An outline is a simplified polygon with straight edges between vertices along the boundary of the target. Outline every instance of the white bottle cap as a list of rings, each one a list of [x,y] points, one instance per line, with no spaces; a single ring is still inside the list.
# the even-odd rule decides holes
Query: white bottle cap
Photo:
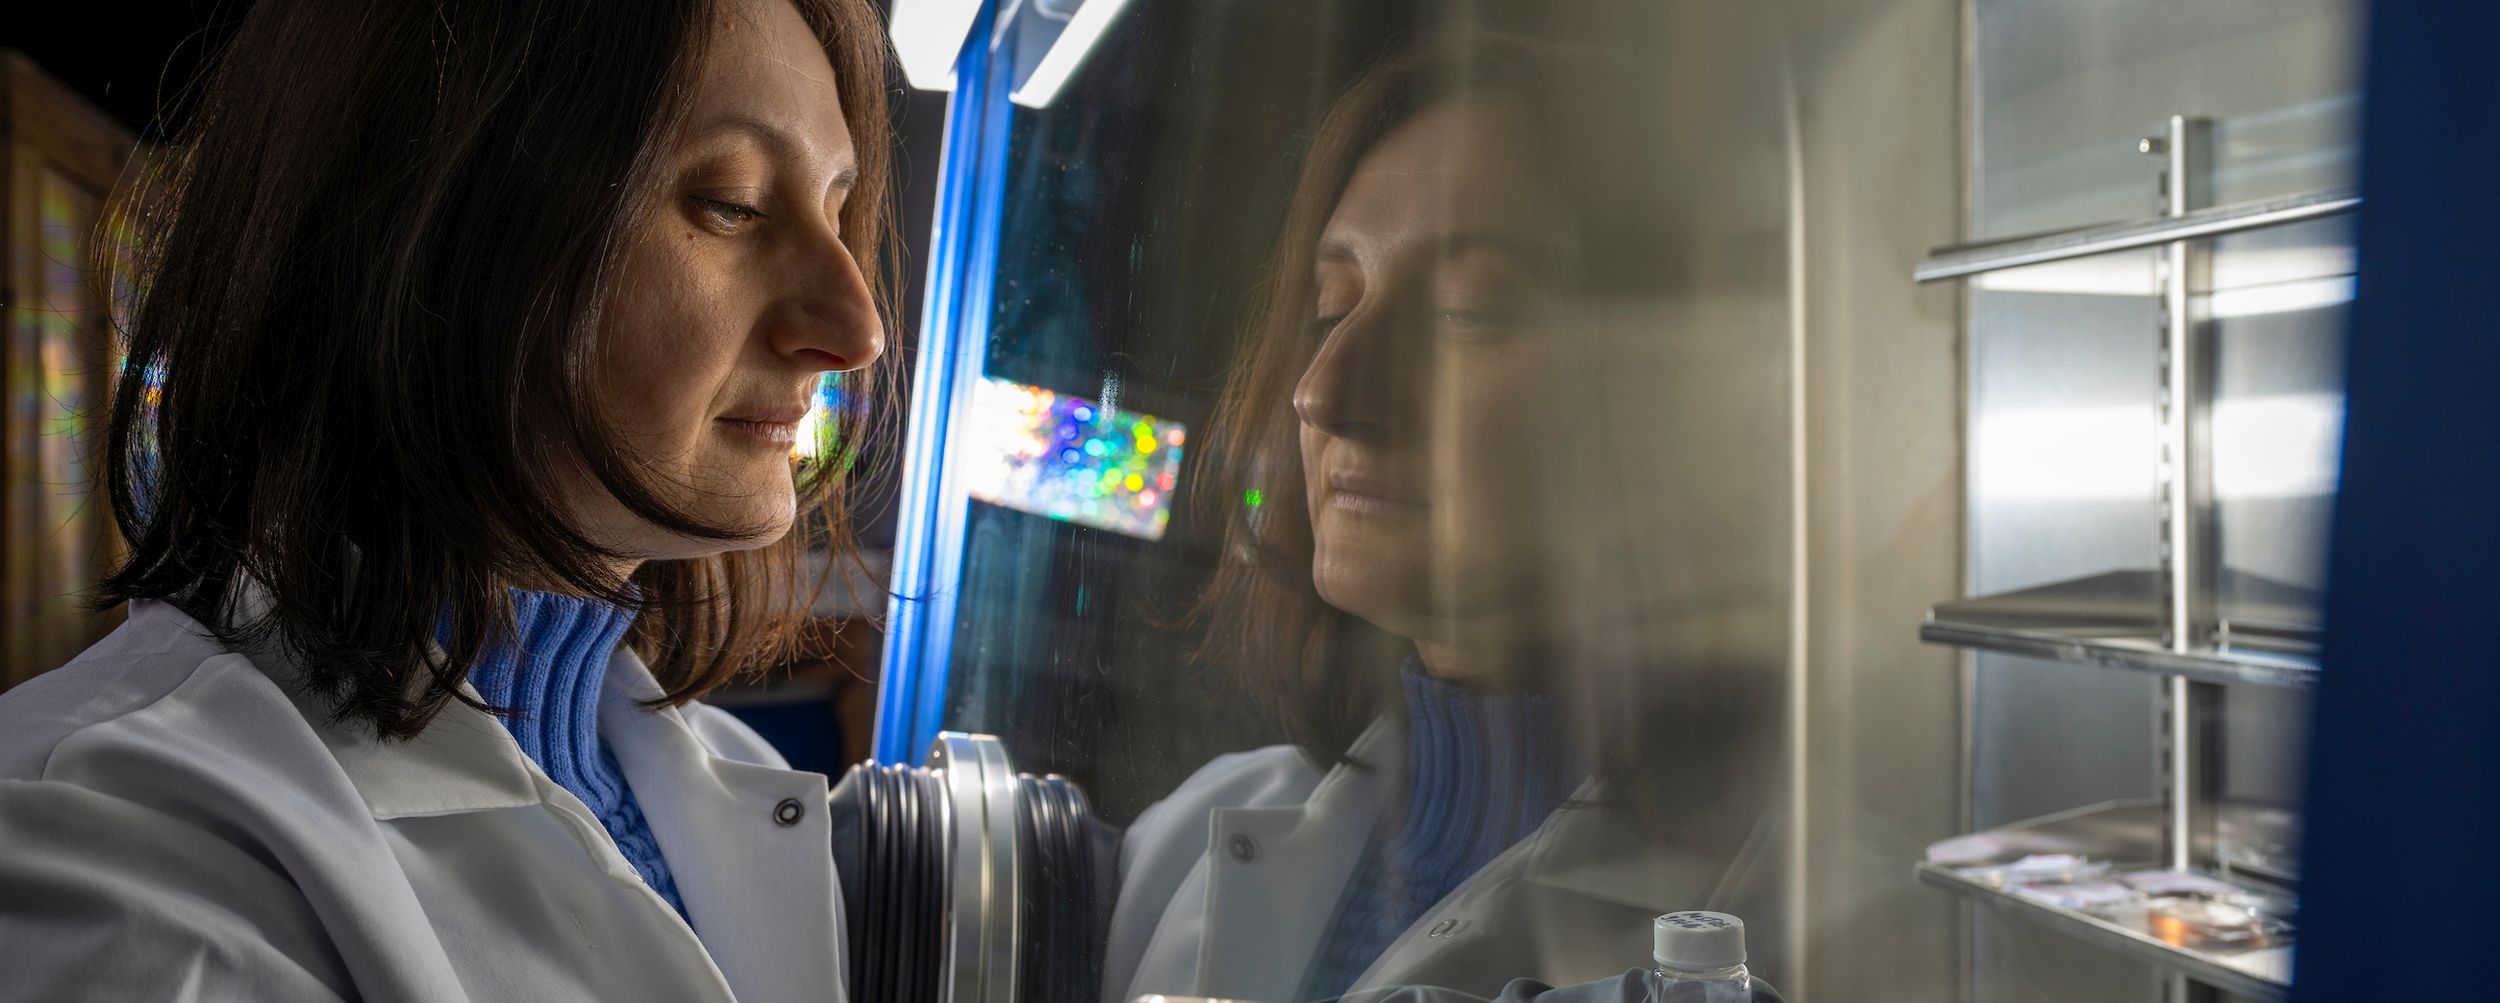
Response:
[[[1726,968],[1746,963],[1743,923],[1739,917],[1723,913],[1703,911],[1684,911],[1658,916],[1654,921],[1653,959],[1660,966],[1690,971]]]

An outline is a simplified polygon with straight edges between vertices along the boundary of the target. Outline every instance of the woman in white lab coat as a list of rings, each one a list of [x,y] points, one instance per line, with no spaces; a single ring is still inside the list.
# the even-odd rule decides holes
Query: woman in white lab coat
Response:
[[[1158,992],[1290,1003],[1417,985],[1490,998],[1520,978],[1640,995],[1623,973],[1648,961],[1652,917],[1683,908],[1734,910],[1750,920],[1757,963],[1774,967],[1779,935],[1768,892],[1778,856],[1771,817],[1745,795],[1764,760],[1763,689],[1729,642],[1768,625],[1684,543],[1711,536],[1709,511],[1622,491],[1658,471],[1603,444],[1643,403],[1606,399],[1607,371],[1649,372],[1674,357],[1656,323],[1657,234],[1672,226],[1640,194],[1669,182],[1640,175],[1644,127],[1573,119],[1621,92],[1566,54],[1513,38],[1458,34],[1369,69],[1331,107],[1306,158],[1275,255],[1276,270],[1201,465],[1201,496],[1225,500],[1226,564],[1199,610],[1213,626],[1209,654],[1242,670],[1295,742],[1213,760],[1129,828],[1105,968],[1106,1002]]]
[[[841,927],[821,776],[793,771],[755,734],[696,698],[787,648],[806,589],[790,581],[799,553],[845,533],[838,479],[856,445],[884,339],[877,269],[889,207],[882,26],[864,0],[468,3],[259,0],[198,92],[187,131],[140,185],[124,366],[102,450],[127,555],[98,594],[130,606],[127,624],[68,664],[0,696],[0,1000],[839,1000]],[[850,410],[821,414],[829,373]]]

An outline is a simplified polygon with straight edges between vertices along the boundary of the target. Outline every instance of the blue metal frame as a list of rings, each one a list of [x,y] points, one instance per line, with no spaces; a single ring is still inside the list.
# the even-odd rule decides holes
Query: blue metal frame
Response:
[[[2369,6],[2361,176],[2366,203],[2358,218],[2359,277],[2346,343],[2348,388],[2341,481],[2332,528],[2323,664],[2309,748],[2295,1001],[2492,998],[2495,977],[2480,961],[2500,932],[2500,866],[2491,849],[2500,825],[2500,649],[2491,634],[2500,612],[2500,408],[2491,403],[2500,368],[2488,274],[2500,244],[2500,200],[2492,197],[2490,172],[2500,161],[2500,132],[2490,128],[2490,98],[2500,87],[2491,41],[2500,37],[2500,7],[2485,3],[2384,0]]]
[[[942,726],[968,502],[949,449],[956,421],[984,367],[1005,185],[1015,47],[995,28],[1000,0],[986,0],[972,25],[956,67],[956,88],[950,98],[941,161],[921,338],[911,400],[899,500],[894,572],[873,753],[879,763],[917,763]]]

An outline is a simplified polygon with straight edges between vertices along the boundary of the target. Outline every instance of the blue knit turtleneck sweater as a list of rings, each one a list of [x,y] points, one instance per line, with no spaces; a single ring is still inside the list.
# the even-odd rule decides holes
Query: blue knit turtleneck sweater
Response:
[[[1341,996],[1399,934],[1488,862],[1531,833],[1564,802],[1585,773],[1565,739],[1560,701],[1549,693],[1475,688],[1426,675],[1419,660],[1410,656],[1399,673],[1409,731],[1406,772],[1400,798],[1389,805],[1350,878],[1296,998],[1308,1001]]]
[[[470,682],[483,701],[518,712],[501,719],[520,747],[554,782],[583,801],[645,881],[684,918],[687,913],[661,849],[619,764],[598,735],[598,705],[609,660],[635,618],[631,611],[595,600],[516,590],[514,599],[519,648],[488,647],[470,673]]]

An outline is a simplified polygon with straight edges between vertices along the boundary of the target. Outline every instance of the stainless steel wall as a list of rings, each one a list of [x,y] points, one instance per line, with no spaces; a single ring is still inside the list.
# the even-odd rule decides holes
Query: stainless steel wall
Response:
[[[1928,603],[1961,587],[1959,296],[1950,288],[1913,286],[1905,277],[1927,247],[1951,241],[1961,225],[1960,121],[1956,112],[1962,35],[1956,6],[1932,0],[1800,0],[1789,5],[1787,31],[1795,98],[1795,367],[1798,566],[1793,798],[1803,838],[1790,888],[1803,942],[1792,1000],[1943,1001],[1958,997],[1959,906],[1947,896],[1915,885],[1909,870],[1929,842],[1954,834],[1960,823],[1960,679],[1956,653],[1919,643],[1915,628]]]

